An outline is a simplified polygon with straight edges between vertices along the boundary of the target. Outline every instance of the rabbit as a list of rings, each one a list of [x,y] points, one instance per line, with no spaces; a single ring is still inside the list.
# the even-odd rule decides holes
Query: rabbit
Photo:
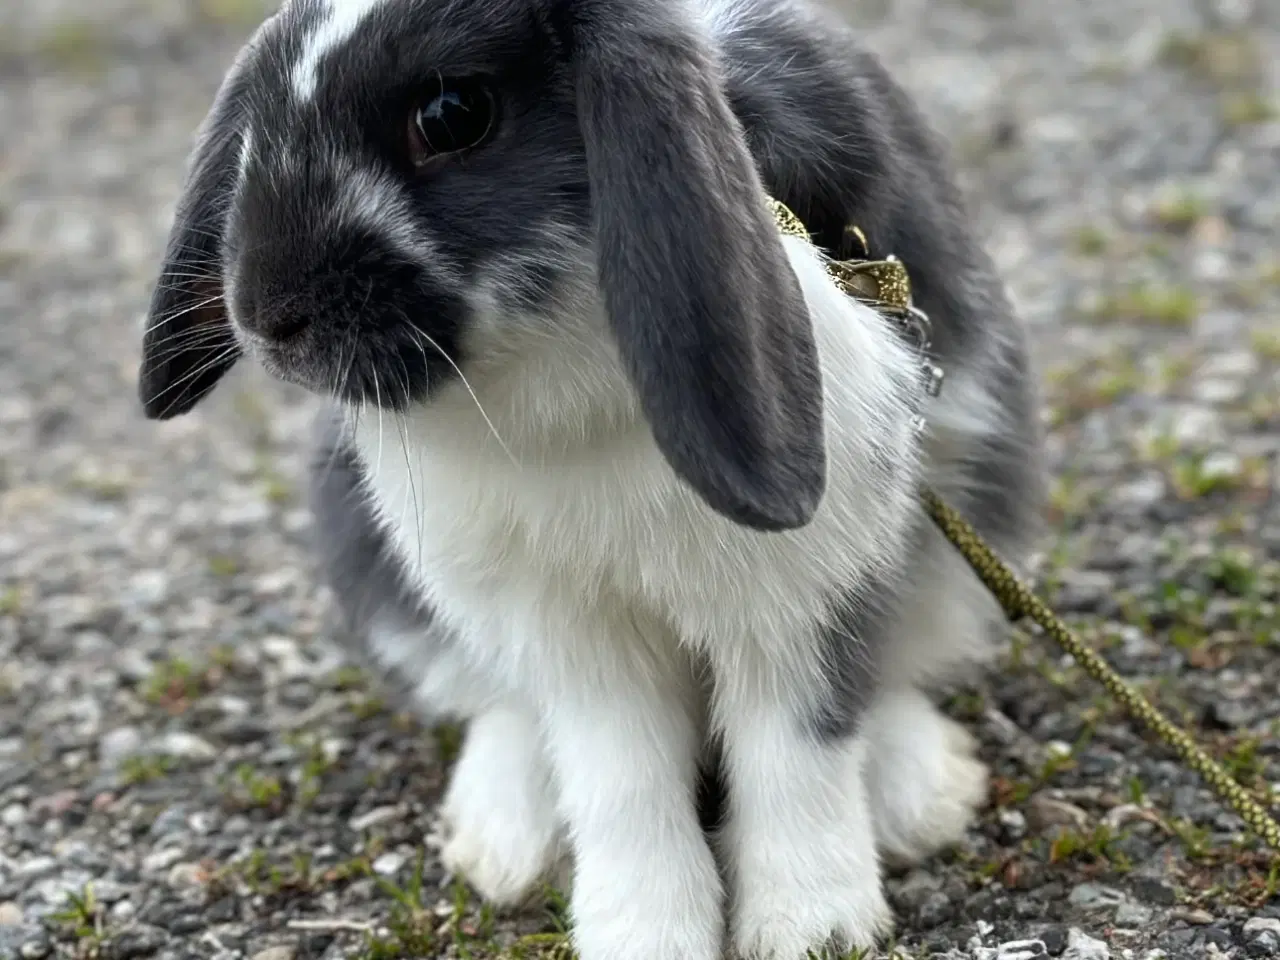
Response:
[[[583,960],[802,958],[811,950],[872,946],[893,924],[881,877],[887,864],[916,862],[961,838],[987,794],[987,774],[970,735],[932,702],[939,686],[990,662],[1001,611],[923,512],[918,491],[926,484],[958,508],[1017,570],[1035,549],[1044,494],[1043,443],[1027,335],[967,218],[942,145],[907,94],[834,12],[790,0],[286,0],[235,59],[198,134],[144,330],[138,388],[145,416],[159,420],[190,412],[244,355],[322,398],[310,484],[320,568],[359,652],[394,676],[426,716],[466,719],[467,736],[442,805],[445,864],[496,905],[520,903],[567,862],[574,944]],[[848,226],[857,224],[874,256],[899,256],[932,327],[931,356],[947,374],[937,397],[922,383],[920,350],[887,318],[832,283],[826,262],[857,253]],[[803,220],[814,242],[780,232],[765,198],[780,199]]]

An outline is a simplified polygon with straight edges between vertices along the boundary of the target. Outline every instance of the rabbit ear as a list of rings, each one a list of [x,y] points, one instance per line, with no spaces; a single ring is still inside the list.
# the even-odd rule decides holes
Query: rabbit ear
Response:
[[[571,28],[579,119],[584,140],[600,281],[614,336],[658,446],[671,466],[715,510],[741,524],[766,531],[801,527],[812,518],[825,488],[826,460],[823,435],[821,379],[807,307],[765,200],[765,194],[739,124],[728,105],[714,60],[689,27],[650,9],[620,11],[603,2],[598,17],[578,18]]]
[[[223,247],[227,213],[237,174],[242,135],[233,123],[230,97],[222,93],[201,129],[168,239],[162,270],[152,295],[144,333],[138,391],[146,418],[164,420],[186,413],[208,394],[241,355],[227,312],[223,276]]]

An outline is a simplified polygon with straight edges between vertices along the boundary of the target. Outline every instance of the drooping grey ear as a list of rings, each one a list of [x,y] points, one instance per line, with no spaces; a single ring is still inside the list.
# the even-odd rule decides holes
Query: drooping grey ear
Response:
[[[238,127],[234,96],[228,85],[221,91],[199,133],[167,242],[162,269],[152,295],[143,338],[138,390],[146,418],[164,420],[186,413],[208,394],[241,355],[227,312],[223,286],[223,247],[227,213],[237,173],[242,134]]]
[[[790,267],[739,124],[724,96],[717,64],[690,28],[654,6],[617,10],[608,1],[592,6],[593,16],[576,18],[571,29],[579,118],[585,144],[599,276],[614,335],[656,441],[672,468],[715,510],[741,524],[761,530],[785,530],[808,524],[821,500],[826,481],[821,382],[811,324],[798,282]]]

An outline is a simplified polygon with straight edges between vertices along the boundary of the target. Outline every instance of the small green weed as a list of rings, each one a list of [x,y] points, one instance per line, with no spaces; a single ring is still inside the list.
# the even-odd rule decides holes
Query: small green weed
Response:
[[[143,698],[153,704],[164,707],[173,713],[181,713],[195,700],[215,687],[222,679],[225,670],[217,664],[212,663],[199,667],[185,659],[176,657],[156,663],[149,677],[144,681],[141,691]]]
[[[233,775],[234,786],[232,799],[237,805],[252,808],[279,809],[283,806],[283,786],[279,778],[270,774],[261,773],[248,763],[243,763],[235,768]]]
[[[144,784],[164,778],[176,768],[177,762],[175,758],[165,755],[138,755],[126,757],[120,766],[120,782],[126,787]]]
[[[66,906],[51,915],[51,919],[60,927],[63,934],[76,939],[78,956],[92,958],[97,956],[105,936],[103,909],[95,898],[91,884],[86,884],[80,894],[67,891]]]
[[[1125,320],[1173,328],[1185,328],[1194,321],[1199,312],[1199,302],[1194,292],[1182,286],[1168,286],[1138,285],[1107,296],[1095,310],[1095,318],[1101,320]]]

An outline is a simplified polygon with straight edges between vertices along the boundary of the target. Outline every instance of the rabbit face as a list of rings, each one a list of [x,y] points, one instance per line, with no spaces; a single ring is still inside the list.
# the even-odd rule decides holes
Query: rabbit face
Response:
[[[281,377],[344,400],[396,409],[430,400],[439,386],[496,357],[521,364],[520,325],[535,324],[540,339],[608,340],[609,350],[590,349],[589,373],[590,384],[625,382],[666,461],[715,511],[760,530],[792,528],[809,522],[826,485],[821,382],[807,307],[764,199],[763,185],[726,96],[718,62],[679,5],[636,0],[491,0],[473,5],[440,0],[307,0],[286,5],[254,36],[229,74],[202,131],[177,215],[144,342],[140,387],[146,415],[162,419],[190,410],[244,351]]]
[[[563,77],[558,77],[548,38],[530,29],[521,4],[488,4],[486,26],[450,17],[439,2],[293,3],[268,22],[250,45],[221,93],[200,149],[213,196],[226,204],[220,225],[213,211],[196,211],[202,229],[211,233],[227,319],[236,344],[282,378],[348,401],[400,408],[423,399],[466,367],[469,348],[483,349],[468,332],[475,315],[477,276],[493,277],[506,306],[545,304],[564,272],[583,260],[566,250],[553,257],[547,247],[581,240],[586,223],[586,173],[583,147]]]

